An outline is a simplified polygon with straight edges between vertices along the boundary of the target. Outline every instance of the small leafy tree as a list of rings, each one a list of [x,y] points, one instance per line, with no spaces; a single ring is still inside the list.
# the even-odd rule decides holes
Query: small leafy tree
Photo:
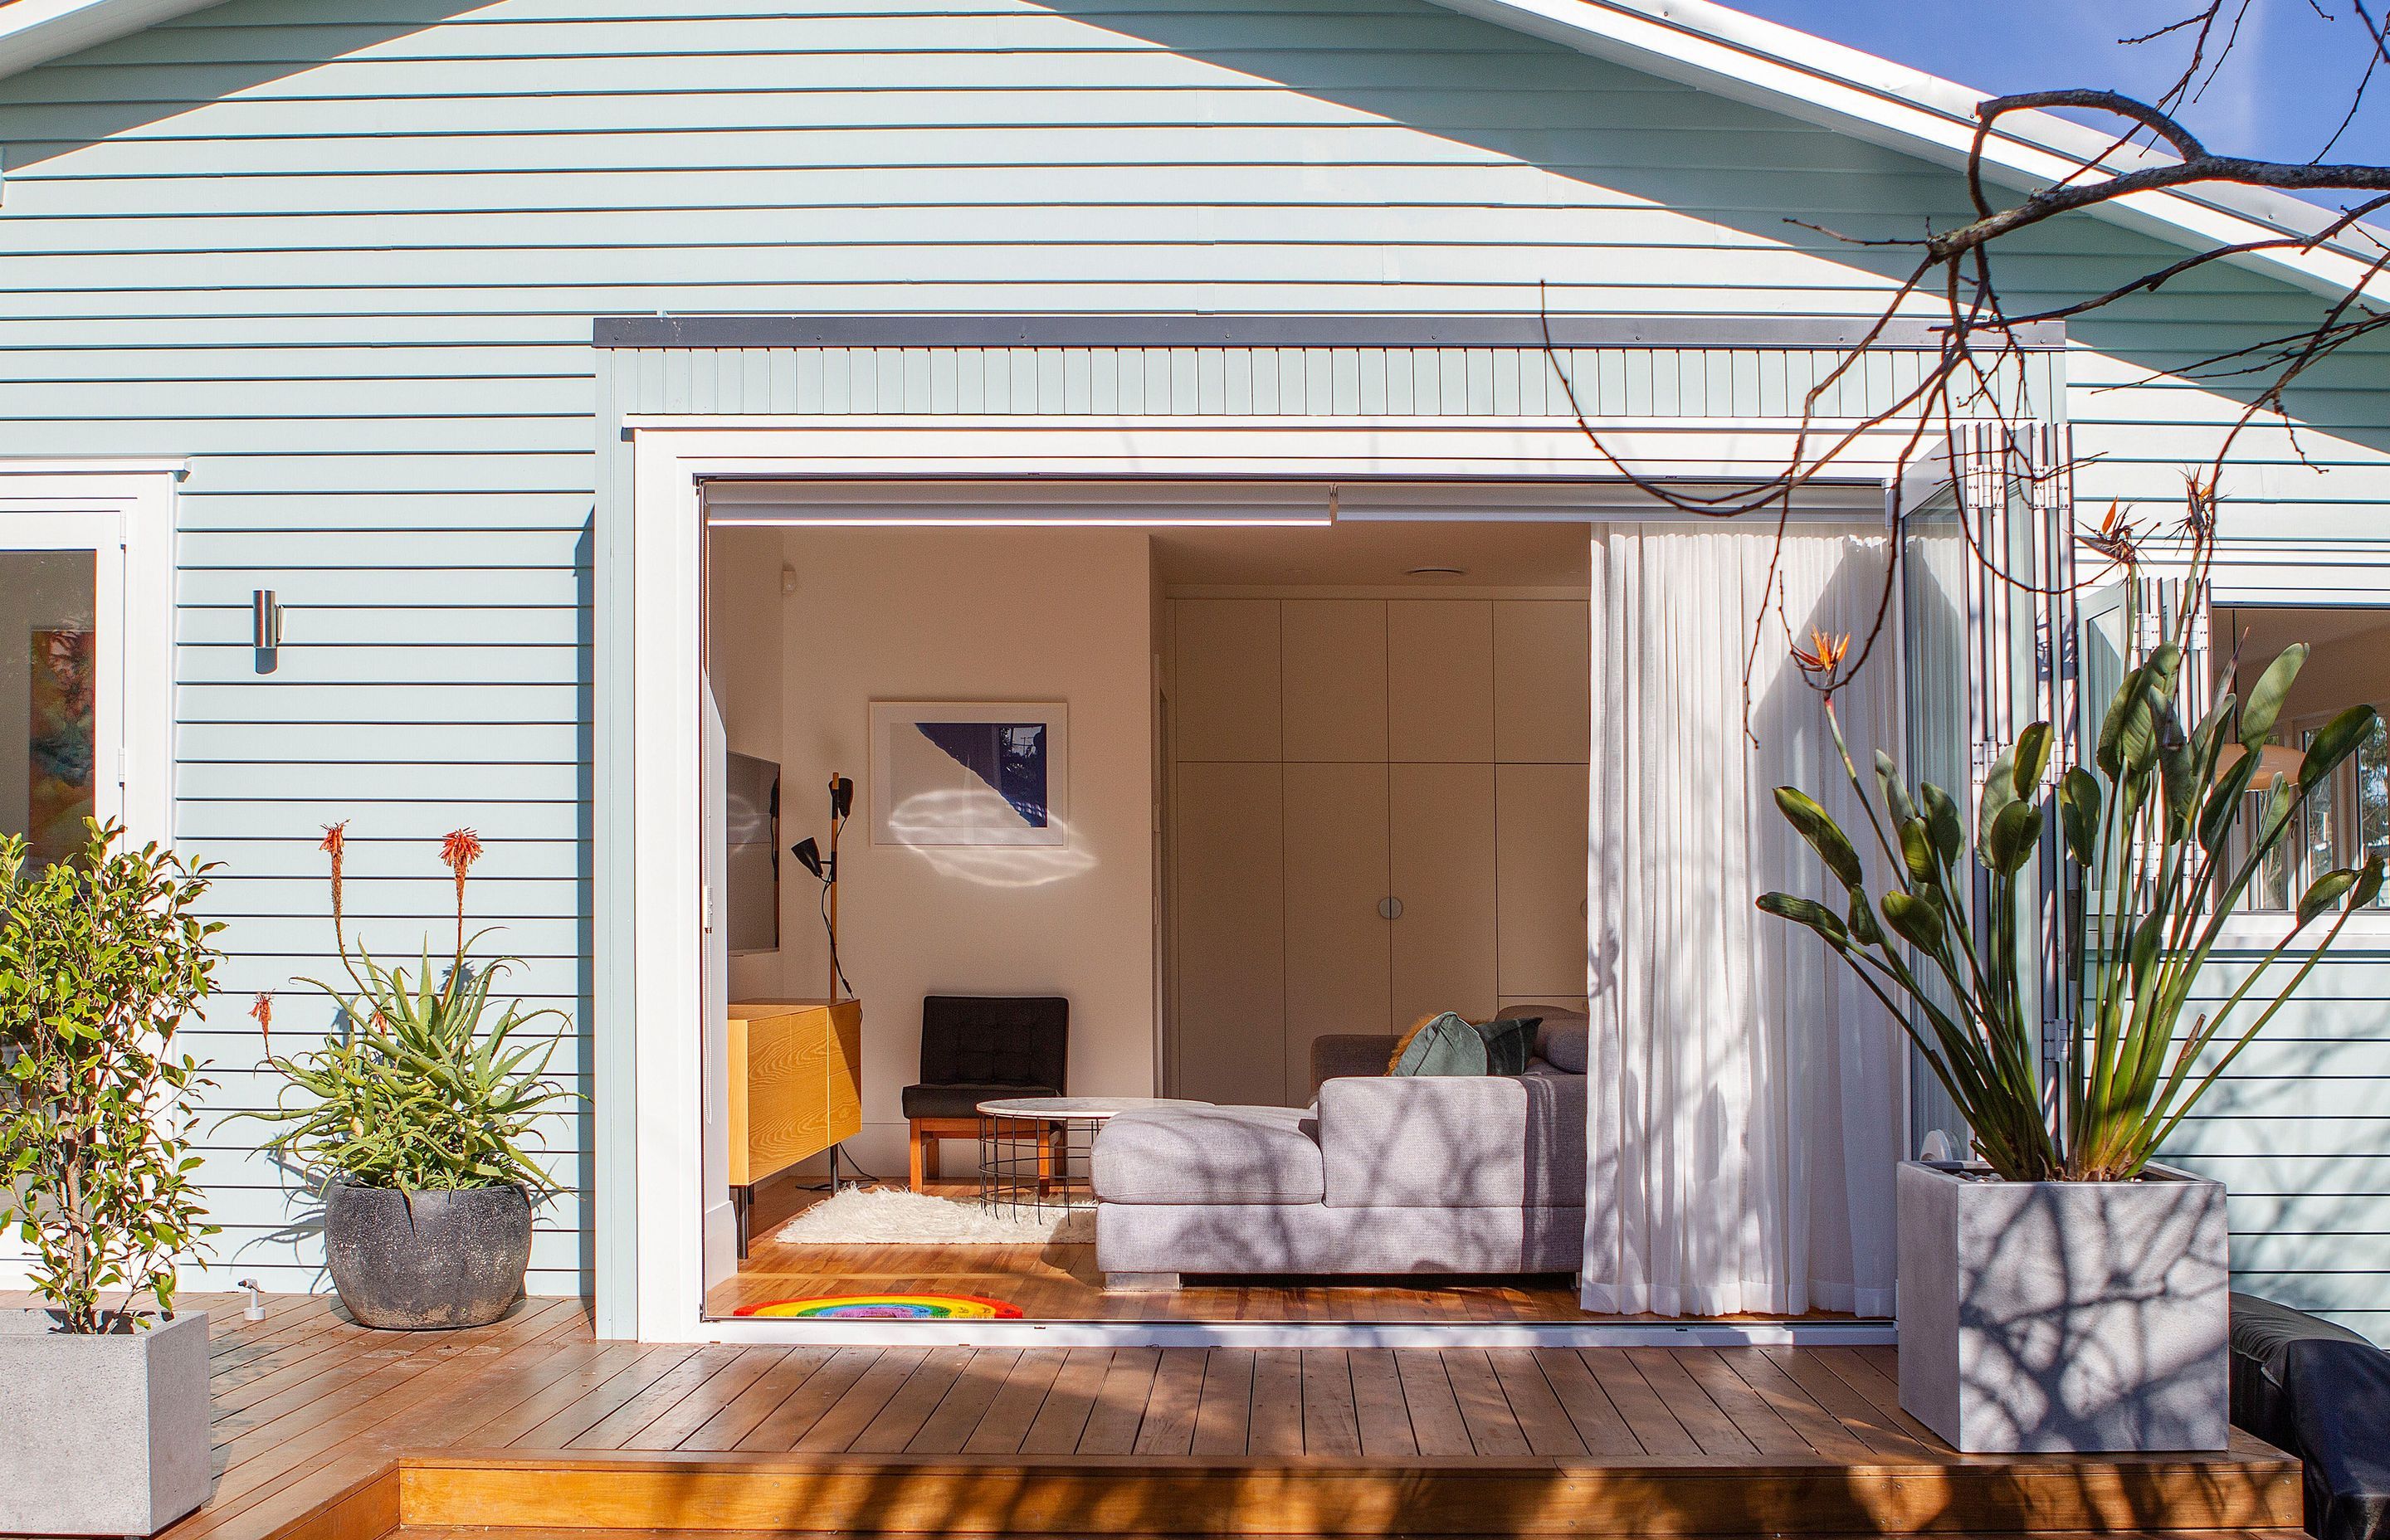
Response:
[[[0,1036],[8,1044],[0,1092],[0,1211],[35,1251],[31,1283],[74,1334],[132,1329],[146,1299],[167,1319],[173,1315],[178,1259],[199,1251],[217,1227],[206,1223],[193,1176],[191,1094],[206,1084],[194,1059],[173,1052],[178,1024],[209,996],[220,954],[212,939],[224,927],[197,914],[211,866],[192,867],[157,844],[121,849],[122,827],[94,823],[82,858],[32,870],[22,837],[0,836]],[[122,1289],[125,1297],[112,1311],[102,1307],[101,1295]]]
[[[457,917],[453,953],[438,976],[426,944],[417,972],[378,963],[360,943],[352,953],[343,924],[344,824],[328,828],[322,847],[330,856],[335,940],[350,988],[304,980],[333,1000],[338,1024],[321,1047],[286,1058],[264,1058],[305,1098],[298,1104],[235,1115],[285,1125],[264,1144],[319,1181],[418,1192],[512,1185],[541,1194],[554,1186],[525,1148],[537,1117],[570,1095],[544,1078],[558,1040],[520,1041],[518,1034],[543,1018],[564,1018],[554,1008],[525,1011],[519,1001],[493,1008],[491,989],[513,959],[475,963],[469,954],[481,934],[465,931],[467,873],[483,849],[471,829],[459,829],[443,839],[441,858],[455,879]],[[271,1039],[271,997],[262,996],[254,1013]]]
[[[2184,636],[2153,648],[2127,674],[2104,710],[2091,766],[2072,766],[2045,787],[2054,742],[2049,723],[2028,725],[1991,767],[1976,810],[1972,845],[1960,803],[1942,786],[1904,784],[1890,755],[1877,754],[1875,799],[1862,783],[1833,712],[1831,678],[1847,639],[1818,637],[1795,661],[1824,684],[1825,716],[1893,885],[1875,896],[1855,843],[1818,802],[1791,786],[1776,789],[1776,802],[1844,890],[1839,905],[1770,892],[1757,905],[1818,934],[1898,1020],[1967,1121],[1983,1159],[2005,1180],[2131,1180],[2306,977],[2355,912],[2374,903],[2385,880],[2383,856],[2320,875],[2299,899],[2284,935],[2217,1008],[2181,1028],[2194,982],[2256,874],[2296,826],[2305,804],[2376,726],[2372,706],[2351,706],[2319,729],[2292,773],[2268,774],[2263,756],[2308,648],[2294,645],[2263,671],[2245,702],[2221,692],[2187,728],[2176,707]],[[2054,804],[2069,901],[2052,941],[2080,1010],[2055,1074],[2057,1107],[2045,1102],[2031,958],[2018,955],[2023,892]],[[1988,924],[1979,927],[1969,899],[1979,871],[1987,878]],[[2277,962],[2296,952],[2299,965],[2279,986],[2260,990]],[[2300,943],[2325,915],[2335,917],[2319,939]],[[2221,1041],[2225,1050],[2203,1071],[2201,1057]]]

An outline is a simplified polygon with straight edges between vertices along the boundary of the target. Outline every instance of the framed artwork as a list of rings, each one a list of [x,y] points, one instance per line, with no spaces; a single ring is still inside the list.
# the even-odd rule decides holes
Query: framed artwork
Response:
[[[870,788],[873,843],[923,846],[1062,847],[1068,844],[1068,709],[1061,703],[992,703],[874,701],[870,711]]]

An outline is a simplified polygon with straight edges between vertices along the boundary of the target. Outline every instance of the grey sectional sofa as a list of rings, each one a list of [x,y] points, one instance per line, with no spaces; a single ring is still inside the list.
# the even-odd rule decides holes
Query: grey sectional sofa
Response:
[[[1112,1118],[1093,1145],[1098,1264],[1114,1289],[1173,1288],[1184,1274],[1348,1274],[1575,1272],[1582,1259],[1586,1179],[1586,1079],[1538,1057],[1524,1075],[1507,1077],[1391,1077],[1383,1072],[1394,1038],[1323,1038],[1315,1051],[1315,1071],[1327,1071],[1311,1109],[1226,1106],[1161,1108]]]

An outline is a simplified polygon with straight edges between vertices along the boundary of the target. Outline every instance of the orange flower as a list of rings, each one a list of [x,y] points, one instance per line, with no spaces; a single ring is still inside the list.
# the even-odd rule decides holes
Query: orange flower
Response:
[[[483,853],[484,848],[475,830],[466,828],[453,831],[443,839],[440,860],[454,872],[457,880],[461,884],[469,868]]]
[[[345,957],[343,925],[343,867],[347,819],[324,828],[324,837],[318,848],[330,856],[331,909],[337,944]]]
[[[273,1010],[273,996],[271,992],[263,992],[256,996],[250,1012],[260,1027],[261,1035],[270,1053],[270,1033]]]
[[[1814,676],[1831,676],[1838,668],[1847,653],[1851,639],[1847,633],[1829,635],[1820,629],[1812,629],[1808,648],[1794,643],[1791,649],[1792,660],[1805,672]]]
[[[2139,533],[2123,515],[2120,503],[2112,501],[2097,532],[2083,533],[2079,537],[2083,544],[2113,562],[2129,565],[2138,561]]]
[[[459,967],[452,976],[452,980],[461,975],[465,935],[465,889],[469,868],[483,853],[483,847],[474,829],[464,828],[453,831],[444,838],[441,846],[441,859],[454,873],[457,912],[456,952]]]

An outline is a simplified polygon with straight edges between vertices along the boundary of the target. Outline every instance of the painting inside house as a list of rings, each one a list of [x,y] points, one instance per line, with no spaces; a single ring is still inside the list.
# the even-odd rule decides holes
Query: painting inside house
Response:
[[[0,720],[21,736],[18,750],[0,753],[0,829],[24,836],[32,864],[55,863],[83,848],[86,821],[96,810],[96,583],[94,558],[88,551],[18,551],[0,553],[0,637],[8,637],[16,661],[0,670]]]

